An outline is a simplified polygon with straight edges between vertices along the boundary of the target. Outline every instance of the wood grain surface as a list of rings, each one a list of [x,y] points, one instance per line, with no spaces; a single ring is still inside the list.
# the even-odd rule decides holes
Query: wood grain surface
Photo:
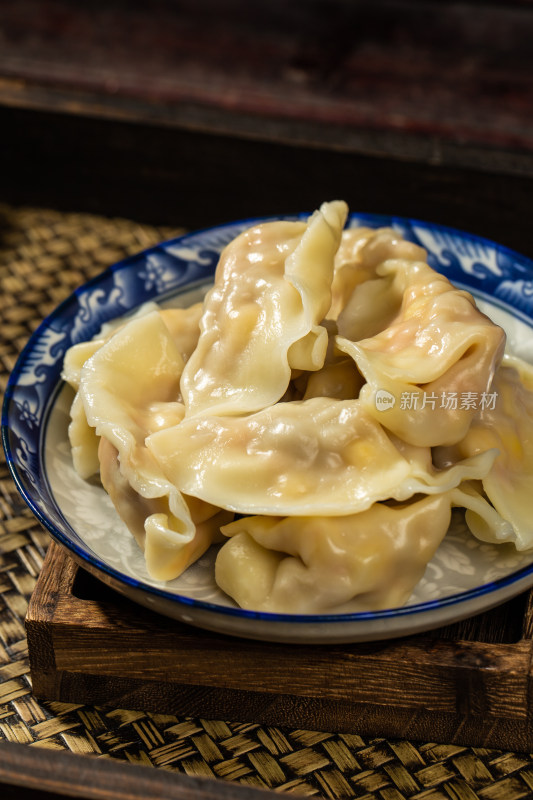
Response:
[[[436,0],[300,1],[181,0],[90,2],[86,0],[19,0],[0,4],[0,107],[2,198],[5,202],[139,219],[152,224],[201,228],[235,219],[313,209],[326,199],[343,197],[353,210],[406,216],[446,224],[482,235],[532,256],[528,208],[533,204],[533,6],[532,0],[440,2]]]
[[[254,721],[272,725],[302,725],[316,730],[357,731],[365,735],[422,738],[487,747],[533,749],[531,722],[531,662],[533,643],[527,636],[532,600],[530,593],[520,597],[523,630],[515,641],[509,641],[505,607],[480,615],[477,632],[466,640],[461,624],[444,631],[389,641],[327,646],[284,645],[243,640],[196,629],[142,609],[81,573],[85,591],[75,588],[81,572],[64,549],[52,542],[28,610],[26,625],[34,691],[37,696],[52,700],[136,708],[157,712],[219,717],[239,722]],[[488,642],[479,640],[487,615],[498,634]],[[517,611],[517,600],[510,606]]]
[[[530,44],[533,33],[533,8],[530,2],[436,2],[432,0],[376,0],[364,2],[306,0],[302,2],[226,0],[174,0],[97,2],[58,0],[20,0],[0,5],[0,103],[14,107],[53,110],[102,118],[136,121],[247,138],[311,145],[437,164],[497,167],[509,174],[533,173],[533,55]]]
[[[142,767],[111,762],[107,760],[83,759],[68,753],[53,752],[11,743],[0,742],[0,794],[3,800],[51,800],[55,798],[81,798],[85,800],[231,800],[268,800],[280,796],[271,791],[201,778],[160,771],[149,771]]]

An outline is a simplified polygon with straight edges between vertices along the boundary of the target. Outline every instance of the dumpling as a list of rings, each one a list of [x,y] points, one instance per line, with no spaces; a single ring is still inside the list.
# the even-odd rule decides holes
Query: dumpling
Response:
[[[168,481],[144,444],[147,435],[178,423],[183,418],[184,406],[177,399],[179,395],[179,383],[184,361],[159,312],[152,312],[123,326],[87,360],[81,370],[79,394],[83,401],[87,422],[106,443],[101,443],[99,453],[102,481],[118,511],[144,548],[147,568],[152,577],[162,580],[173,578],[190,562],[189,556],[193,551],[196,557],[207,548],[218,531],[218,523],[197,530],[197,522],[204,523],[219,513],[219,509],[193,500],[194,516],[187,500],[177,488]]]
[[[495,542],[512,541],[520,551],[533,547],[533,522],[531,514],[531,501],[533,466],[533,367],[517,358],[506,355],[490,389],[480,400],[480,408],[465,437],[455,448],[437,449],[434,457],[445,467],[455,460],[476,455],[494,448],[498,454],[490,471],[482,480],[482,491],[470,489],[471,495],[477,495],[477,503],[467,515],[467,522],[473,533],[482,540]],[[505,524],[497,524],[497,516],[482,505],[488,501]],[[492,522],[486,522],[489,514]]]
[[[451,493],[445,493],[399,505],[376,504],[360,514],[336,517],[280,517],[260,516],[237,519],[221,529],[230,540],[222,546],[216,558],[215,573],[217,584],[242,607],[260,611],[302,614],[372,610],[397,607],[406,602],[447,531],[451,515]]]
[[[217,267],[214,286],[206,296],[198,344],[183,372],[181,388],[187,415],[202,413],[239,414],[252,412],[277,402],[287,390],[292,369],[317,370],[323,365],[328,343],[327,330],[320,324],[330,305],[334,258],[347,214],[345,202],[324,203],[306,222],[279,221],[253,226],[225,247]]]
[[[343,232],[340,246],[335,258],[335,270],[332,287],[332,304],[327,318],[337,320],[339,333],[348,339],[355,340],[372,336],[381,329],[399,308],[402,298],[390,291],[391,279],[377,275],[377,268],[386,261],[393,259],[422,262],[426,260],[426,251],[421,247],[405,240],[391,228],[380,228],[372,230],[365,228],[352,228]]]
[[[352,359],[346,358],[338,358],[325,364],[320,370],[306,374],[305,388],[302,399],[306,400],[316,397],[328,397],[343,400],[349,400],[357,398],[364,381]]]
[[[100,463],[98,455],[99,439],[94,428],[88,423],[82,396],[78,390],[75,395],[70,408],[70,421],[68,429],[68,433],[74,469],[82,479],[87,480],[99,473]]]
[[[193,498],[184,498],[194,526],[194,536],[186,538],[172,527],[175,518],[170,501],[170,493],[157,496],[146,496],[136,491],[121,471],[118,451],[106,438],[101,437],[99,447],[100,474],[102,485],[110,497],[117,512],[143,551],[148,572],[152,578],[164,581],[176,578],[201,556],[214,543],[222,540],[220,526],[231,521],[232,515],[226,511],[217,509]]]
[[[504,331],[478,310],[472,297],[468,292],[456,289],[445,277],[435,272],[425,262],[390,260],[380,265],[376,271],[385,284],[379,304],[388,303],[393,310],[392,317],[384,329],[365,339],[353,341],[341,335],[337,336],[337,347],[352,357],[366,380],[359,396],[367,411],[389,430],[409,444],[429,447],[458,442],[464,437],[477,409],[471,399],[488,392],[495,372],[503,356],[505,337]],[[387,318],[387,312],[375,312],[381,317]]]
[[[62,379],[74,389],[76,393],[71,405],[70,413],[71,419],[68,432],[74,467],[77,473],[85,480],[99,473],[100,463],[98,455],[99,439],[94,428],[88,423],[82,398],[79,392],[82,368],[88,359],[92,356],[121,328],[129,322],[152,313],[158,313],[165,324],[184,364],[196,346],[199,336],[199,322],[202,311],[202,303],[198,303],[186,308],[176,308],[160,309],[155,303],[145,303],[131,318],[115,320],[104,325],[100,333],[91,340],[74,345],[67,350],[63,361]]]
[[[502,517],[487,499],[483,489],[483,481],[466,481],[453,490],[453,501],[456,506],[465,510],[465,521],[469,529],[475,537],[482,541],[493,543],[517,542],[517,535],[511,523]]]
[[[352,400],[357,398],[364,380],[355,363],[349,356],[337,350],[335,342],[337,334],[337,327],[335,322],[331,320],[324,320],[324,326],[328,333],[328,346],[323,366],[317,370],[311,371],[293,370],[291,381],[288,391],[281,400],[306,400],[315,397],[329,397],[342,400]]]
[[[99,439],[93,427],[88,424],[82,398],[79,391],[82,367],[89,358],[101,347],[105,340],[102,336],[86,342],[78,343],[67,350],[63,364],[62,379],[74,389],[75,395],[70,408],[70,420],[68,433],[74,468],[77,474],[85,480],[99,473],[99,462],[98,453]]]
[[[200,322],[203,311],[203,302],[198,302],[188,307],[171,307],[159,309],[160,316],[166,326],[173,341],[185,364],[197,346],[200,334]]]
[[[169,482],[185,493],[240,513],[308,515],[325,514],[344,515],[367,509],[373,502],[390,498],[403,501],[417,492],[443,492],[464,480],[482,478],[492,465],[495,453],[484,453],[440,472],[432,467],[430,449],[396,444],[357,400],[343,401],[317,396],[306,401],[281,403],[245,417],[217,416],[187,417],[178,425],[153,434],[146,439],[146,446]]]

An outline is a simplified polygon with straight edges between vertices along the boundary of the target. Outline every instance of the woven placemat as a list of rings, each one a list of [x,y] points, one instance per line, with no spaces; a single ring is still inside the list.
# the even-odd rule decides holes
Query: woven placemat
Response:
[[[533,796],[533,756],[428,742],[366,740],[357,735],[278,728],[213,720],[184,718],[118,709],[110,711],[99,708],[38,701],[32,695],[24,625],[26,607],[42,564],[49,538],[18,496],[2,456],[0,480],[0,738],[39,747],[123,760],[160,768],[272,788],[281,792],[328,798],[363,798],[367,800],[477,800],[516,800]],[[1,367],[0,384],[2,395],[18,354],[39,322],[80,284],[122,258],[179,233],[179,229],[156,228],[130,221],[41,209],[15,208],[0,205],[0,349]]]

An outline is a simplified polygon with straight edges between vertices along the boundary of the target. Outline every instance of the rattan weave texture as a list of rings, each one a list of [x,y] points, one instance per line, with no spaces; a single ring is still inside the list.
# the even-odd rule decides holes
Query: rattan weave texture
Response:
[[[367,800],[510,800],[533,797],[533,759],[531,755],[425,742],[369,740],[353,735],[265,727],[260,725],[157,715],[121,709],[112,710],[39,701],[32,696],[24,621],[28,601],[42,564],[48,537],[21,501],[3,460],[0,466],[0,738],[40,747],[133,762],[149,766],[267,787],[292,794],[329,798],[363,798]],[[119,259],[178,233],[178,229],[157,228],[122,219],[109,219],[89,215],[0,205],[0,382],[2,393],[20,350],[41,320],[77,286]]]

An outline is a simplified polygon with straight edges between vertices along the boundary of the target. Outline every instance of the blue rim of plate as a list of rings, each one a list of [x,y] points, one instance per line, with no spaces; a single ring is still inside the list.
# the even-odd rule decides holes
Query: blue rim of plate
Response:
[[[341,614],[287,614],[256,612],[195,599],[151,585],[120,572],[84,548],[76,533],[63,516],[51,492],[43,463],[43,443],[48,417],[62,384],[60,375],[64,353],[71,345],[92,338],[105,322],[129,313],[147,301],[158,301],[205,284],[212,276],[222,248],[237,235],[251,226],[267,221],[307,219],[308,213],[252,218],[192,232],[161,243],[112,265],[77,289],[52,312],[33,333],[19,357],[9,378],[2,409],[2,441],[9,470],[21,496],[34,515],[56,541],[68,549],[77,559],[120,584],[183,605],[221,614],[271,622],[318,624],[358,622],[413,616],[463,603],[514,584],[533,574],[533,564],[527,565],[502,578],[452,595],[399,608]],[[429,264],[455,284],[489,300],[533,327],[533,260],[491,240],[446,226],[403,217],[362,213],[351,213],[347,226],[392,227],[406,239],[426,248]]]

